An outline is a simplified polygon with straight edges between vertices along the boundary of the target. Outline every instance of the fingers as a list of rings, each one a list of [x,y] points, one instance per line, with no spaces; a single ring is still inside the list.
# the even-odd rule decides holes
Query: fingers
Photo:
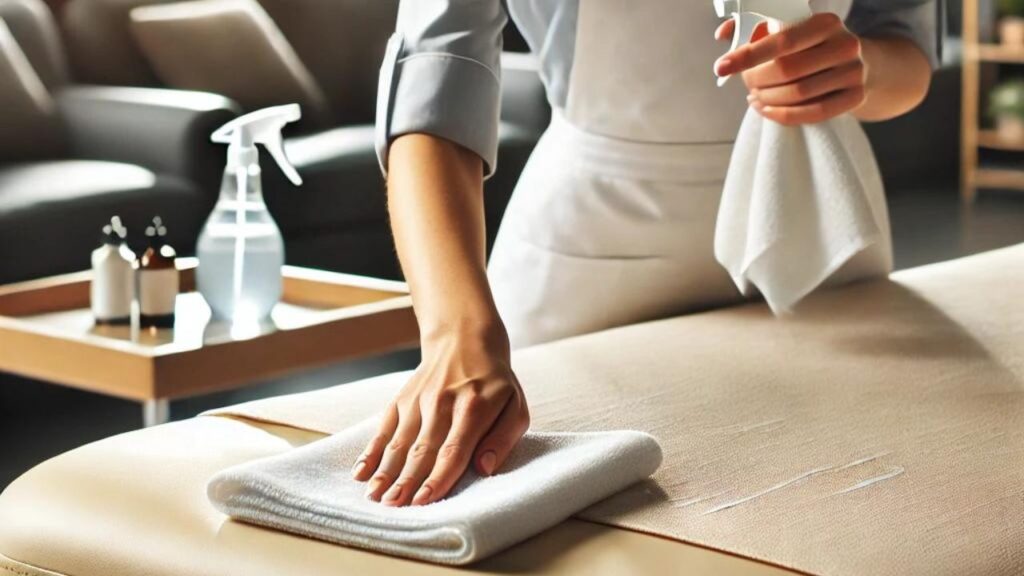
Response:
[[[731,41],[735,31],[735,21],[730,18],[721,23],[715,32],[715,39],[719,41]],[[751,41],[756,41],[768,35],[767,26],[766,22],[760,22],[755,28],[752,36]]]
[[[413,500],[414,495],[421,491],[421,486],[435,465],[438,453],[451,427],[451,411],[450,402],[432,402],[431,406],[423,408],[424,424],[419,435],[409,452],[403,469],[398,479],[384,494],[381,501],[388,506],[406,506]]]
[[[354,464],[352,472],[355,479],[359,481],[367,481],[379,465],[385,448],[393,436],[398,426],[399,418],[397,407],[393,402],[385,411],[376,436],[372,439],[363,453]]]
[[[750,100],[752,104],[756,101],[763,105],[777,107],[798,105],[826,95],[835,92],[863,85],[864,81],[864,64],[858,60],[839,67],[830,69],[789,84],[751,89]]]
[[[421,420],[419,408],[414,406],[411,408],[399,409],[399,423],[395,433],[384,449],[379,466],[368,482],[366,495],[372,500],[378,501],[397,479],[404,466],[409,451],[419,435]]]
[[[525,400],[520,393],[511,398],[492,428],[484,437],[477,448],[474,460],[478,472],[483,475],[490,476],[503,465],[512,450],[529,428],[530,419]]]
[[[756,103],[751,104],[760,114],[766,118],[787,126],[816,123],[824,121],[855,109],[864,102],[865,95],[863,87],[855,87],[830,94],[826,96],[800,105],[780,107],[766,106]]]
[[[823,71],[853,62],[860,62],[861,47],[859,38],[851,34],[845,34],[830,39],[826,42],[795,54],[783,56],[772,62],[749,70],[744,75],[744,81],[751,87],[762,88],[787,84]]]
[[[735,22],[731,17],[720,24],[715,33],[715,39],[719,41],[726,41],[731,39],[735,31]]]
[[[474,451],[483,435],[495,422],[508,400],[508,395],[489,405],[481,396],[468,396],[456,407],[451,430],[440,448],[434,467],[429,476],[412,500],[413,505],[428,504],[444,497],[452,488],[468,467]]]
[[[793,54],[799,53],[824,42],[844,29],[843,21],[834,13],[821,13],[791,27],[740,47],[722,57],[716,64],[716,72],[720,77],[740,73],[765,63]]]

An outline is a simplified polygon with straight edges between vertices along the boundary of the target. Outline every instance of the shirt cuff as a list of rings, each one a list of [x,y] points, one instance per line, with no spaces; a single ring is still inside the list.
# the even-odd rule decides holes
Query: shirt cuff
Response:
[[[870,10],[852,13],[847,23],[852,31],[866,37],[875,37],[896,36],[906,38],[914,42],[924,53],[933,69],[937,69],[940,65],[941,35],[939,31],[939,16],[938,7],[934,0],[913,6]]]
[[[378,97],[377,138],[377,152],[382,170],[386,176],[389,145],[395,137],[409,133],[428,133],[454,142],[479,155],[484,162],[484,177],[492,175],[497,167],[498,133],[500,118],[500,73],[473,59],[443,52],[402,54],[402,37],[396,33],[389,46],[381,73]]]

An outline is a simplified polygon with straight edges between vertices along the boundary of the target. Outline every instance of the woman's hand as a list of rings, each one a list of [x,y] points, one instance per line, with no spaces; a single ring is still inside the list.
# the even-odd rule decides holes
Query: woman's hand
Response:
[[[471,463],[481,475],[491,475],[500,467],[529,426],[529,413],[523,392],[510,367],[508,342],[502,331],[484,338],[444,335],[433,342],[425,343],[423,361],[410,380],[386,410],[379,432],[356,463],[353,472],[357,480],[368,481],[367,497],[391,506],[425,505],[445,497]]]
[[[486,275],[486,241],[483,198],[483,161],[474,153],[454,143],[432,135],[412,133],[394,139],[389,150],[388,207],[399,258],[409,286],[421,334],[422,363],[386,411],[379,431],[354,466],[353,475],[360,481],[368,480],[368,496],[389,505],[428,504],[444,497],[471,464],[482,474],[490,475],[498,469],[530,425],[525,397],[510,366],[510,343],[494,303]]]
[[[716,62],[716,73],[722,76],[741,73],[750,92],[750,103],[762,116],[785,125],[794,125],[821,122],[848,112],[864,122],[886,120],[908,112],[921,103],[929,89],[932,70],[926,54],[911,40],[900,36],[861,38],[849,31],[839,17],[830,13],[823,13],[770,36],[764,25],[758,27],[751,42],[725,55]],[[730,39],[734,32],[734,21],[728,20],[717,29],[716,38],[723,40]]]
[[[821,13],[776,34],[767,35],[763,24],[754,35],[755,40],[725,55],[716,62],[715,72],[721,76],[741,73],[750,93],[748,99],[752,107],[765,117],[784,125],[793,125],[821,122],[854,110],[864,104],[866,97],[867,69],[862,53],[862,40],[847,29],[840,17],[831,13]],[[734,31],[734,22],[730,18],[716,30],[716,38],[723,40],[731,38]]]

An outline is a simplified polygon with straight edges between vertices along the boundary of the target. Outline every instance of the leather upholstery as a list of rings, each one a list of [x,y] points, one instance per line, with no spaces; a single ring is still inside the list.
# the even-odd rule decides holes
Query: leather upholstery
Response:
[[[71,155],[76,158],[99,159],[137,164],[158,173],[170,175],[195,184],[210,198],[210,204],[198,207],[205,212],[210,207],[218,189],[226,155],[225,146],[213,144],[208,136],[216,129],[239,114],[238,106],[222,96],[205,93],[146,88],[71,86],[57,94],[57,102],[71,139]]]
[[[58,30],[52,14],[41,0],[0,0],[0,17],[10,29],[16,41],[24,52],[36,73],[51,92],[68,83],[68,69]]]
[[[168,223],[170,242],[183,251],[191,250],[206,213],[196,207],[209,206],[207,197],[182,179],[158,174],[136,165],[102,161],[56,160],[0,166],[0,284],[55,274],[88,269],[90,253],[99,243],[100,228],[115,214],[120,215],[130,230],[139,231],[157,214]]]

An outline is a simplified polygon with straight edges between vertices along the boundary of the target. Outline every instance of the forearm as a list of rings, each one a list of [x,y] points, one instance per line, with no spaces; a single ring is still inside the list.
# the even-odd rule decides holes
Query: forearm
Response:
[[[396,139],[390,147],[388,191],[389,210],[398,256],[412,295],[424,342],[443,334],[456,333],[486,335],[502,331],[486,276],[486,242],[483,197],[483,163],[477,155],[447,140],[423,134],[410,134]]]
[[[854,111],[856,117],[865,121],[880,121],[896,117],[906,113],[918,106],[927,94],[931,78],[931,67],[924,53],[909,39],[892,37],[888,38],[863,38],[861,43],[862,55],[866,71],[864,103]]]

